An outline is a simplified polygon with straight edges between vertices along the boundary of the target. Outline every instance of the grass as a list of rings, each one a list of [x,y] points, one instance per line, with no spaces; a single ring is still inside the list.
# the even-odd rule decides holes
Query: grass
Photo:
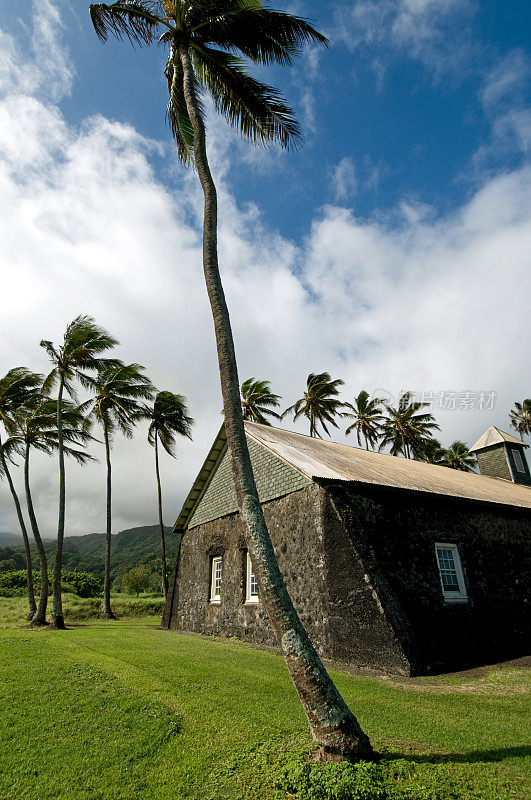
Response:
[[[520,668],[493,668],[478,675],[467,674],[408,681],[333,673],[333,677],[377,749],[386,754],[381,766],[356,769],[306,763],[311,742],[300,705],[280,657],[235,641],[222,642],[204,637],[179,635],[156,629],[159,617],[124,618],[116,622],[90,621],[64,632],[20,628],[24,598],[0,598],[0,741],[0,799],[31,800],[185,800],[316,798],[330,800],[385,800],[396,797],[411,800],[527,800],[531,797],[529,751],[526,747],[527,673]]]

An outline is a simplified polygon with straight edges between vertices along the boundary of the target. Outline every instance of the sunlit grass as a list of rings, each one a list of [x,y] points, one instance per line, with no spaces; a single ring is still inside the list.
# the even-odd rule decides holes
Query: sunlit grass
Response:
[[[104,622],[96,621],[62,632],[17,627],[22,621],[13,619],[20,604],[0,597],[0,614],[4,620],[0,636],[0,695],[3,712],[0,718],[0,798],[48,800],[160,800],[186,798],[286,798],[286,792],[276,786],[286,762],[304,763],[304,753],[311,745],[305,719],[283,662],[277,654],[258,650],[236,641],[224,642],[197,636],[187,636],[156,629],[159,617]],[[333,677],[377,748],[389,756],[383,767],[387,779],[396,770],[397,791],[408,783],[413,800],[529,798],[528,765],[526,674],[521,670],[493,670],[479,677],[434,679],[405,686],[376,677],[356,677],[334,672]],[[489,681],[498,688],[494,694],[484,690]],[[373,794],[359,797],[395,797]],[[465,682],[467,691],[456,690]]]

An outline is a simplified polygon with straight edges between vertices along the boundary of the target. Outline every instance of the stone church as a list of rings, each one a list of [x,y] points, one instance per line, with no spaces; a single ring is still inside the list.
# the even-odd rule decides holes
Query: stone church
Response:
[[[295,606],[319,653],[326,659],[408,675],[448,671],[524,655],[529,646],[531,479],[523,441],[492,427],[473,447],[482,474],[473,474],[321,440],[267,426],[244,423],[259,494],[280,567]],[[276,646],[249,556],[233,488],[225,434],[222,427],[185,502],[174,529],[181,534],[181,546],[163,618],[165,628],[234,637],[260,644]]]

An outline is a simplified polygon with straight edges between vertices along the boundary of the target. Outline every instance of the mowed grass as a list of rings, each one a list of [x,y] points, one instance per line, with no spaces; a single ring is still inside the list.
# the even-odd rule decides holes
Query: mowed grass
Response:
[[[26,629],[15,624],[18,600],[0,599],[0,706],[0,797],[21,800],[156,800],[244,798],[261,799],[299,797],[281,776],[286,764],[304,765],[311,742],[303,713],[280,656],[234,641],[224,642],[197,636],[187,636],[156,629],[157,617],[91,623],[62,632]],[[478,676],[460,675],[414,682],[331,673],[375,746],[386,757],[380,770],[396,782],[397,796],[418,800],[530,798],[528,674],[521,668],[490,669]],[[344,794],[344,799],[387,798],[394,794]]]

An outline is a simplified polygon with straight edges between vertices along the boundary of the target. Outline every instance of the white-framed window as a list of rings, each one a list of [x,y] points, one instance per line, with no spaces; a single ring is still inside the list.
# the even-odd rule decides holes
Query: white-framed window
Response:
[[[249,552],[247,552],[246,557],[246,603],[258,603],[259,601],[258,585]]]
[[[450,602],[462,602],[467,601],[467,597],[466,588],[457,545],[448,543],[435,543],[435,549],[442,590],[445,601]]]
[[[525,470],[523,462],[522,456],[519,450],[513,448],[513,456],[516,468],[517,471],[521,473],[525,473]]]
[[[220,556],[212,557],[211,568],[210,602],[218,604],[221,602],[222,567],[222,557]]]

